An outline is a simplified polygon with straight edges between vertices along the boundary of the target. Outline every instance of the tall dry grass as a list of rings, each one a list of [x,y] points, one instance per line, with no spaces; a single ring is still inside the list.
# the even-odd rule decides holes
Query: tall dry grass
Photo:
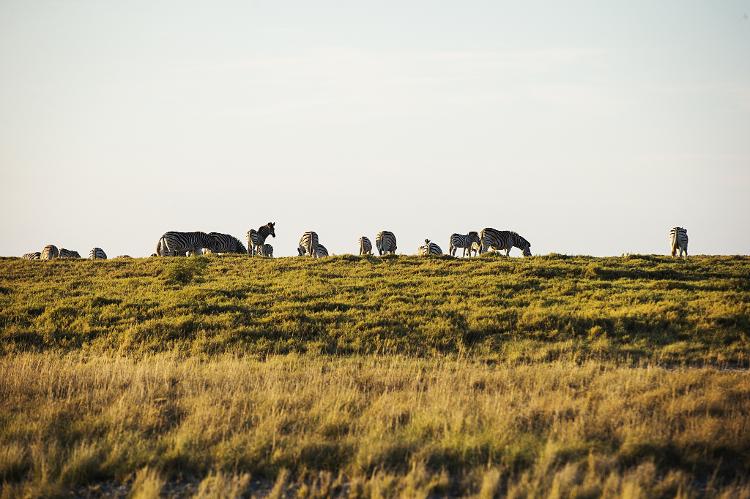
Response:
[[[509,366],[440,358],[279,356],[262,360],[228,355],[186,358],[164,354],[138,360],[122,356],[47,353],[0,357],[0,479],[3,497],[59,495],[101,482],[127,483],[134,497],[153,497],[176,480],[194,483],[191,492],[203,497],[263,495],[425,497],[431,494],[526,497],[613,496],[631,497],[750,496],[747,472],[750,462],[750,372],[709,369],[632,368],[599,362],[562,362]]]

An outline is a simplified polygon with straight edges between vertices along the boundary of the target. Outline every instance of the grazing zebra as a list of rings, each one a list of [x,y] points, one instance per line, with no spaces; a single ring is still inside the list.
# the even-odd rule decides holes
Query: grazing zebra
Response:
[[[65,258],[78,259],[80,258],[80,254],[76,251],[68,250],[64,248],[60,248],[59,250],[59,254],[58,258],[62,258],[61,259]]]
[[[670,231],[670,236],[672,252],[671,251],[672,256],[676,256],[678,249],[679,251],[679,256],[682,257],[683,255],[683,251],[686,258],[688,255],[688,238],[687,229],[680,227],[673,227]]]
[[[316,258],[327,257],[329,256],[328,250],[322,244],[318,244],[315,251],[316,253]]]
[[[27,253],[22,256],[22,259],[31,260],[39,260],[42,253],[38,252],[30,252],[32,253]]]
[[[425,239],[425,245],[419,247],[418,251],[418,255],[422,256],[433,255],[443,255],[441,248],[437,244],[432,242],[428,239]]]
[[[395,235],[389,231],[380,231],[376,236],[376,246],[380,255],[389,254],[394,254],[397,248],[396,239]]]
[[[466,256],[467,249],[469,251],[469,255],[471,258],[471,253],[472,245],[476,243],[481,243],[480,237],[476,231],[472,231],[465,235],[455,233],[450,236],[449,247],[449,254],[454,257],[458,248],[462,248],[463,252],[462,256]]]
[[[200,254],[203,248],[211,248],[214,241],[212,237],[203,232],[187,232],[169,231],[162,236],[157,243],[156,252],[158,256],[184,256],[188,254]]]
[[[303,234],[299,242],[298,247],[298,252],[300,256],[307,255],[312,256],[317,258],[317,252],[313,250],[316,250],[319,244],[319,239],[317,233],[313,231],[308,231]]]
[[[107,255],[106,254],[101,248],[95,247],[89,253],[89,258],[92,259],[107,259]]]
[[[275,238],[275,222],[268,222],[267,224],[260,227],[257,231],[254,229],[250,229],[247,233],[247,238],[248,242],[247,251],[250,256],[261,255],[263,246],[268,235],[270,235]]]
[[[263,244],[261,251],[261,256],[273,258],[273,246],[270,244],[265,243],[267,244]]]
[[[58,258],[59,254],[59,251],[57,247],[53,245],[48,245],[43,248],[40,257],[41,260],[50,260]]]
[[[372,255],[372,245],[370,239],[365,236],[359,238],[359,256],[368,255]]]
[[[207,248],[213,253],[240,253],[244,254],[248,251],[243,244],[238,239],[231,235],[214,232],[212,232],[207,235],[212,239],[212,244]]]
[[[481,231],[480,238],[481,240],[480,253],[483,253],[491,249],[498,250],[505,250],[507,257],[512,247],[516,247],[522,250],[524,256],[531,256],[530,248],[530,244],[526,239],[514,232],[510,231],[501,231],[490,228],[486,228]]]

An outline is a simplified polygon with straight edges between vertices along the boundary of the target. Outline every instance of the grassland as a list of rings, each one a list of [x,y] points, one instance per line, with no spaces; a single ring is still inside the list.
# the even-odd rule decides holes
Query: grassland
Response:
[[[0,259],[0,478],[2,497],[95,496],[100,495],[232,497],[254,495],[283,496],[420,497],[450,495],[489,497],[750,497],[750,257],[692,257],[686,261],[662,257],[597,258],[553,256],[522,259],[368,258],[345,256],[318,260],[223,257],[36,262]]]

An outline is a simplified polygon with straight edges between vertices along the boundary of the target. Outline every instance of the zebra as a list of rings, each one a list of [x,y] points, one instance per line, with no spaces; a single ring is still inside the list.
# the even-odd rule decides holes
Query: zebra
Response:
[[[89,253],[89,259],[107,259],[107,255],[106,254],[101,248],[95,247]]]
[[[376,246],[380,255],[387,254],[394,254],[397,248],[396,239],[395,235],[389,231],[380,231],[376,236]]]
[[[327,257],[329,256],[328,250],[322,244],[318,244],[315,251],[316,253],[316,258]]]
[[[480,232],[481,245],[479,249],[480,253],[484,253],[492,248],[496,250],[505,250],[508,257],[512,247],[516,247],[522,250],[524,256],[531,256],[530,248],[530,244],[526,239],[514,232],[510,231],[501,231],[491,228],[485,228]]]
[[[22,259],[29,260],[39,260],[42,253],[38,252],[30,252],[32,253],[27,253],[22,256]]]
[[[319,239],[317,233],[313,231],[308,231],[303,234],[299,242],[298,247],[298,253],[300,256],[307,255],[312,256],[317,258],[317,252],[313,250],[316,250],[319,244]]]
[[[480,240],[475,242],[472,242],[470,247],[469,250],[469,256],[471,257],[473,252],[474,256],[478,255],[481,249],[481,237]]]
[[[53,245],[46,245],[43,249],[40,255],[40,260],[50,260],[58,258],[59,254],[59,251],[57,247]]]
[[[261,252],[261,256],[273,258],[273,246],[270,244],[265,243],[267,244],[263,244]]]
[[[157,255],[162,256],[184,256],[187,254],[200,254],[203,248],[211,248],[214,241],[212,237],[203,232],[187,232],[169,231],[162,235],[157,244],[156,251]]]
[[[687,229],[680,227],[674,227],[670,230],[671,250],[672,248],[671,255],[675,257],[679,249],[679,256],[683,257],[683,251],[686,258],[688,255],[688,238]]]
[[[78,259],[80,258],[80,254],[76,251],[70,250],[68,250],[64,248],[60,248],[59,250],[59,254],[58,258],[64,259],[62,258]]]
[[[425,239],[425,245],[419,247],[418,251],[418,255],[422,256],[433,255],[443,255],[441,248],[437,244],[432,242],[428,239]]]
[[[471,258],[472,245],[476,243],[481,243],[478,233],[476,231],[472,231],[465,235],[455,233],[450,236],[449,247],[449,254],[454,257],[458,248],[462,248],[463,252],[462,256],[466,256],[467,249],[469,251],[469,255]]]
[[[257,231],[254,229],[250,229],[247,233],[247,238],[248,242],[247,251],[250,256],[261,255],[262,249],[266,238],[270,235],[275,238],[275,222],[268,222],[267,224],[260,227]]]
[[[359,255],[361,256],[368,255],[372,255],[372,245],[370,239],[365,236],[359,237]]]
[[[244,254],[248,251],[243,244],[238,239],[231,235],[214,232],[212,232],[207,235],[212,239],[212,244],[207,248],[213,253],[240,253]]]

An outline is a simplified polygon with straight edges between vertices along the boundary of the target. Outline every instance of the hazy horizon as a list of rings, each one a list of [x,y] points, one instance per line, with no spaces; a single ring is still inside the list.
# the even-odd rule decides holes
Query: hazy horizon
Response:
[[[245,242],[245,231],[275,220],[278,238],[270,240],[277,256],[295,255],[297,241],[304,230],[316,230],[331,253],[357,253],[357,238],[385,229],[396,233],[400,253],[414,253],[426,237],[447,251],[449,234],[490,227],[515,230],[530,240],[532,253],[619,255],[623,253],[668,253],[668,229],[678,225],[688,228],[691,254],[747,254],[750,243],[750,9],[749,1],[704,2],[552,3],[474,2],[447,4],[426,1],[365,3],[235,2],[208,5],[191,2],[1,2],[0,11],[0,193],[2,211],[0,256],[17,256],[50,243],[86,254],[97,245],[109,254],[151,255],[160,235],[169,230],[227,231]]]

